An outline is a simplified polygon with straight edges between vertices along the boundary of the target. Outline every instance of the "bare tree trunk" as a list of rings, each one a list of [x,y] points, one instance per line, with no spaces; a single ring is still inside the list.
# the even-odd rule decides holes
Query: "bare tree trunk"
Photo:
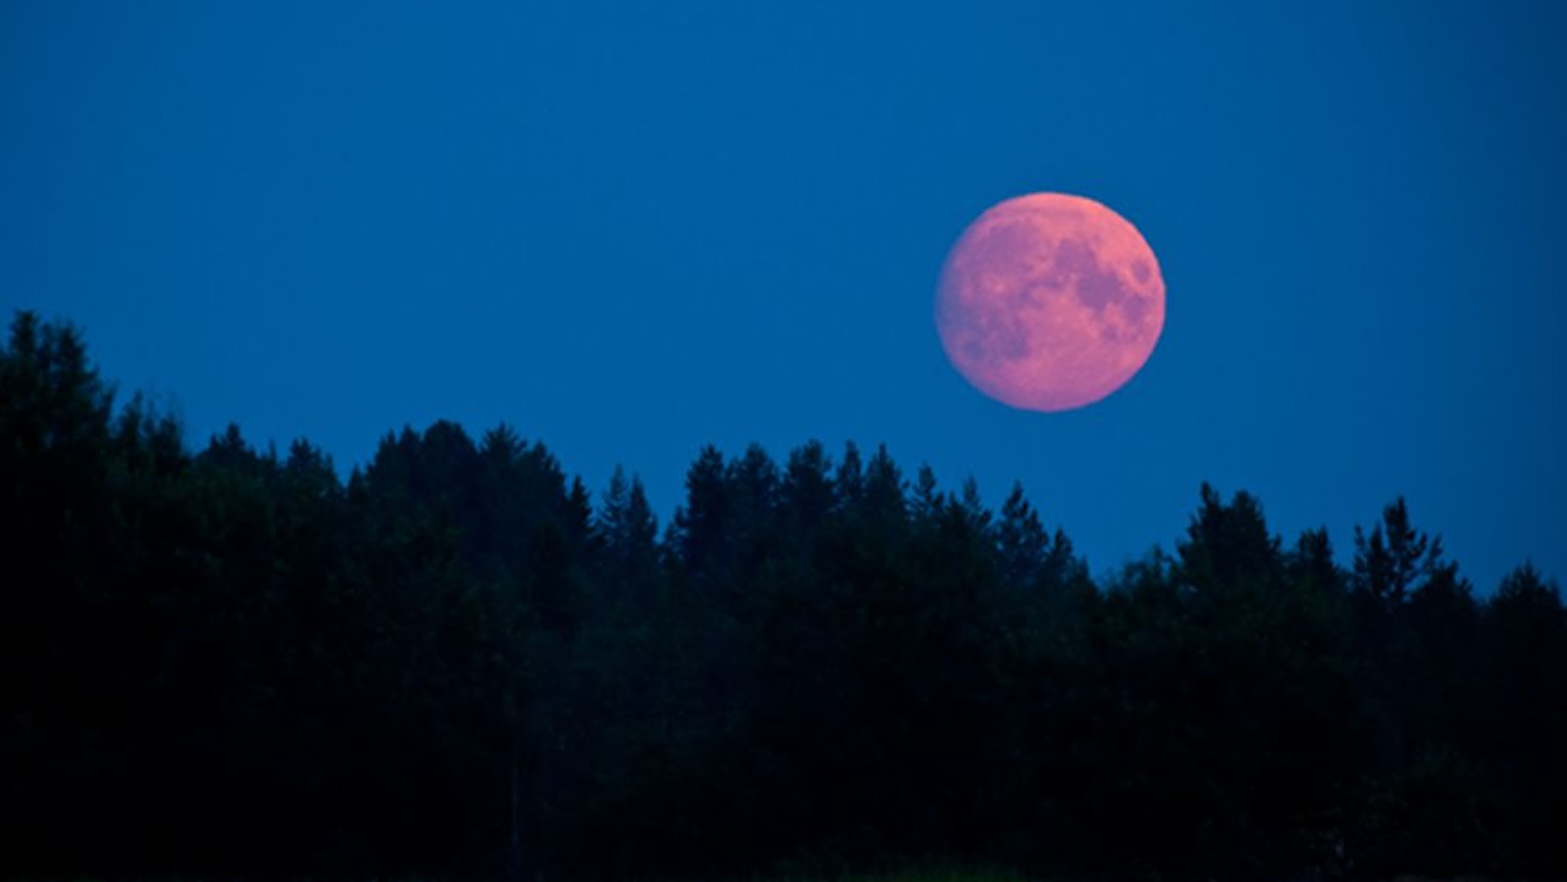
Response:
[[[509,833],[507,868],[507,878],[513,882],[520,882],[522,874],[519,792],[519,737],[517,728],[514,724],[511,736],[510,787],[510,807],[508,827]]]

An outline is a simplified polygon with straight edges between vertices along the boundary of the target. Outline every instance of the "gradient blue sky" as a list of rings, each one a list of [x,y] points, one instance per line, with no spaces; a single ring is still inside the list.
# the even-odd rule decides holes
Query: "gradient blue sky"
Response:
[[[1417,525],[1439,533],[1483,592],[1524,558],[1567,576],[1567,324],[1562,207],[1567,196],[1567,3],[608,3],[9,2],[0,5],[0,305],[78,322],[107,376],[173,403],[196,446],[232,419],[258,442],[308,436],[345,467],[366,460],[386,430],[452,417],[475,431],[507,420],[601,490],[617,461],[642,475],[661,513],[678,503],[685,469],[707,441],[734,453],[757,440],[779,457],[808,438],[887,445],[907,470],[927,461],[949,487],[971,472],[993,505],[1016,478],[1101,572],[1183,533],[1202,480],[1259,494],[1277,531],[1327,524],[1342,552],[1393,496],[1406,495]],[[1169,296],[1166,332],[1144,371],[1114,397],[1081,411],[1050,415],[1015,411],[977,394],[946,363],[931,319],[936,274],[953,239],[989,204],[1041,189],[1082,194],[1106,203],[1138,225],[1161,259]]]

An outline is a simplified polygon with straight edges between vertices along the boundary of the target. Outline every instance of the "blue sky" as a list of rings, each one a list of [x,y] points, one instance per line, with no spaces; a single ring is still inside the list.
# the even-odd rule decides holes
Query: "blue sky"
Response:
[[[1340,549],[1396,495],[1406,495],[1417,525],[1438,533],[1482,591],[1524,558],[1567,576],[1567,311],[1561,206],[1566,202],[1567,6],[1555,3],[464,3],[12,2],[0,6],[0,305],[78,322],[107,376],[173,404],[196,446],[232,419],[255,441],[310,437],[345,467],[365,460],[386,430],[452,417],[476,432],[506,420],[600,490],[617,462],[641,474],[661,512],[678,503],[685,469],[705,442],[735,453],[756,440],[780,457],[804,440],[883,442],[909,471],[926,461],[950,487],[970,473],[993,504],[1016,479],[1101,571],[1182,534],[1203,480],[1258,494],[1276,531],[1328,525]],[[1101,404],[1060,415],[1017,412],[974,392],[945,361],[931,318],[937,273],[951,243],[986,206],[1031,191],[1071,191],[1104,202],[1137,225],[1159,256],[1169,292],[1165,334],[1141,375]]]

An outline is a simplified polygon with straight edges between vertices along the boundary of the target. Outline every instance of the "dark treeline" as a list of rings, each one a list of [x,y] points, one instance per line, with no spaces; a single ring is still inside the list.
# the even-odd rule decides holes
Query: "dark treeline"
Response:
[[[970,484],[944,492],[928,469],[908,475],[885,452],[800,446],[779,463],[755,446],[734,459],[707,448],[689,469],[685,503],[661,532],[635,477],[590,492],[544,448],[501,426],[475,439],[450,422],[385,437],[369,465],[341,480],[320,450],[301,440],[282,453],[253,449],[235,429],[187,451],[177,424],[136,399],[116,407],[74,330],[21,313],[0,362],[0,814],[0,874],[648,876],[870,867],[925,860],[1094,877],[1228,879],[1474,873],[1514,876],[1567,875],[1567,621],[1557,587],[1524,565],[1482,599],[1398,500],[1353,539],[1352,567],[1340,567],[1324,531],[1285,541],[1269,532],[1257,499],[1202,489],[1184,540],[1095,584],[1064,532],[1048,529],[1019,490],[992,512]]]

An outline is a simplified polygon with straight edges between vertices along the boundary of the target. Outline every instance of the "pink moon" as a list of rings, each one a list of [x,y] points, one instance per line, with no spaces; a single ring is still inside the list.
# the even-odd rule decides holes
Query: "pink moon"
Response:
[[[941,273],[935,308],[936,324],[945,353],[960,374],[984,394],[1018,409],[1051,412],[1080,408],[1106,398],[1127,383],[1148,360],[1163,330],[1166,288],[1152,249],[1133,225],[1102,204],[1083,197],[1041,192],[1009,199],[987,210],[964,231],[947,257]]]

